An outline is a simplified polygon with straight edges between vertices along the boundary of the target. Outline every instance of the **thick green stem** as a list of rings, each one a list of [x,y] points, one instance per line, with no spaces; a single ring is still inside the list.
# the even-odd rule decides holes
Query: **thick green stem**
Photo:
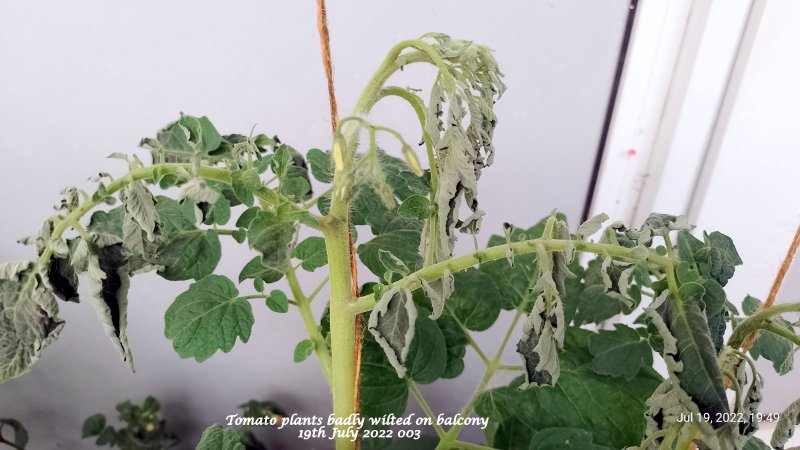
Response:
[[[532,239],[523,241],[491,247],[447,260],[421,269],[408,276],[389,285],[387,289],[400,286],[413,290],[420,287],[419,279],[430,282],[442,278],[446,269],[453,273],[468,269],[482,262],[486,262],[505,258],[509,248],[517,255],[537,252],[537,245],[541,245],[546,251],[564,251],[571,242],[576,251],[608,255],[614,257],[634,260],[638,259],[638,251],[636,250],[611,244],[571,241],[556,239]],[[369,294],[358,299],[352,306],[353,313],[362,313],[370,310],[377,304],[373,294]],[[673,259],[650,252],[647,257],[648,262],[664,267],[671,268],[674,263]]]
[[[772,324],[771,318],[776,315],[789,312],[800,312],[800,303],[783,303],[769,307],[754,314],[737,325],[728,341],[728,346],[737,349],[741,347],[745,339],[752,333],[762,329],[766,329],[767,325]]]

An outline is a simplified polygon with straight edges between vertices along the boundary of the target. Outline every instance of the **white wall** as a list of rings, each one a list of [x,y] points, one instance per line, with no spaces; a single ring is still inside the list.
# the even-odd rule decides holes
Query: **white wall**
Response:
[[[36,232],[58,199],[58,193],[65,185],[87,185],[84,180],[101,169],[118,175],[124,169],[121,162],[103,159],[111,152],[133,152],[138,141],[184,112],[209,116],[222,132],[247,132],[255,122],[259,132],[274,133],[300,150],[328,146],[328,107],[316,33],[314,2],[280,1],[142,1],[130,3],[85,0],[32,2],[4,0],[0,2],[0,149],[4,158],[0,170],[0,202],[7,214],[0,224],[0,260],[31,257],[31,249],[14,244],[17,238]],[[557,207],[576,220],[581,211],[609,93],[627,9],[627,1],[505,2],[416,1],[392,2],[328,2],[338,97],[342,115],[347,113],[368,77],[394,42],[435,30],[484,43],[495,49],[510,90],[498,104],[497,159],[481,181],[482,205],[488,212],[482,241],[505,221],[528,225]],[[330,408],[328,392],[315,360],[299,366],[290,362],[293,345],[303,337],[301,320],[294,315],[281,319],[263,308],[256,308],[256,324],[250,342],[201,364],[179,358],[163,335],[163,312],[188,283],[169,283],[153,275],[136,278],[130,296],[129,337],[139,372],[128,374],[86,303],[62,307],[67,328],[29,375],[0,386],[0,416],[18,417],[30,428],[33,448],[89,448],[79,438],[82,419],[96,412],[112,413],[114,403],[129,398],[138,402],[150,393],[159,397],[172,427],[191,439],[207,424],[221,421],[240,403],[252,397],[280,400],[288,410],[306,414],[325,414]],[[464,377],[425,389],[442,412],[458,410],[478,380],[479,368],[472,359]],[[375,122],[399,125],[411,141],[417,138],[413,114],[389,101],[377,111]],[[234,278],[252,252],[228,245],[218,272]],[[426,73],[407,70],[397,84],[427,87]],[[500,340],[492,334],[479,336],[490,345]],[[292,436],[281,435],[278,440],[292,442]]]

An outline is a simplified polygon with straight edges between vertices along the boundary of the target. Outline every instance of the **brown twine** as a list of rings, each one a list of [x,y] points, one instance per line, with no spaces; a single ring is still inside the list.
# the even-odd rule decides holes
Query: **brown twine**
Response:
[[[798,227],[795,233],[794,237],[780,268],[773,283],[767,298],[758,310],[762,310],[771,307],[774,303],[783,281],[791,265],[800,244],[800,227]],[[757,331],[747,337],[742,346],[742,351],[746,353],[751,348],[760,333]]]
[[[327,81],[331,120],[331,127],[334,134],[337,130],[338,124],[338,116],[333,77],[333,69],[330,52],[330,39],[327,21],[327,12],[324,0],[317,0],[317,24],[320,41],[323,65]],[[360,408],[360,382],[363,333],[361,315],[356,315],[355,320],[355,356],[354,403],[354,413],[358,413]],[[354,298],[359,297],[356,255],[352,234],[349,235],[350,253],[351,287]],[[360,440],[356,440],[356,448],[360,448]]]

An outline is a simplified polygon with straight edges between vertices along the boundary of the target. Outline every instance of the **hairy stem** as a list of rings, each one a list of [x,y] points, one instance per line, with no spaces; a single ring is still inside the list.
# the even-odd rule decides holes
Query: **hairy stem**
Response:
[[[420,287],[420,279],[429,282],[442,278],[446,269],[453,273],[468,269],[482,262],[486,262],[505,258],[509,248],[517,255],[532,253],[537,251],[537,246],[541,245],[546,251],[564,251],[571,242],[576,251],[607,255],[618,258],[636,260],[637,254],[636,250],[611,244],[553,239],[532,239],[523,241],[491,247],[425,267],[404,278],[389,285],[386,289],[400,286],[413,290]],[[361,313],[371,310],[375,305],[377,301],[372,293],[361,297],[352,305],[353,313]],[[671,269],[675,263],[673,259],[650,252],[647,257],[648,261],[656,265]]]
[[[302,291],[301,287],[294,268],[290,266],[286,272],[286,277],[297,306],[310,340],[313,342],[315,351],[329,386],[331,385],[332,369],[332,359],[325,340],[320,332],[310,307],[310,300]]]
[[[778,304],[762,310],[749,317],[738,324],[728,341],[728,346],[736,349],[740,348],[747,337],[752,333],[760,329],[767,329],[768,325],[773,324],[771,318],[776,315],[789,312],[800,312],[800,302],[796,303],[786,303]]]

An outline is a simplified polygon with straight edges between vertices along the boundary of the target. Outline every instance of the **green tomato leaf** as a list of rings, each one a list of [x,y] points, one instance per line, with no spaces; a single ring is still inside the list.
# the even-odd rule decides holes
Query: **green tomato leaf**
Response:
[[[717,429],[725,423],[715,419],[729,412],[728,402],[723,385],[721,372],[717,362],[717,356],[705,316],[696,302],[690,301],[676,301],[670,298],[659,308],[659,312],[664,319],[670,333],[677,342],[677,352],[674,356],[676,361],[683,363],[684,369],[676,374],[681,387],[698,407],[700,412],[709,414],[712,426]],[[682,285],[679,292],[682,298],[692,284]]]
[[[651,367],[653,363],[652,350],[648,342],[642,339],[637,330],[622,324],[615,324],[615,330],[601,330],[596,334],[590,335],[588,349],[593,356],[592,369],[599,374],[615,377],[623,376],[628,380],[632,380],[642,367]]]
[[[305,271],[313,271],[318,268],[325,266],[328,262],[325,241],[322,237],[313,236],[301,241],[295,248],[293,252],[293,257],[302,261],[301,266]]]
[[[164,267],[158,271],[159,275],[168,280],[173,281],[194,279],[198,280],[212,273],[217,265],[221,257],[221,246],[217,233],[212,230],[196,230],[178,232],[168,237],[158,250],[158,264]]]
[[[96,234],[105,234],[115,236],[122,240],[123,232],[122,228],[124,209],[122,206],[107,211],[95,211],[92,215],[87,230]]]
[[[358,246],[357,252],[360,260],[371,272],[382,279],[384,275],[389,269],[380,258],[380,249],[389,252],[406,265],[411,271],[415,271],[421,266],[422,260],[418,251],[420,235],[418,231],[404,229],[406,230],[396,230],[384,233],[379,235],[367,242]]]
[[[555,450],[570,449],[593,450],[611,450],[611,448],[594,444],[592,433],[582,429],[567,427],[555,427],[548,428],[535,432],[530,442],[529,450]]]
[[[215,424],[208,428],[204,431],[199,442],[196,447],[196,450],[245,450],[246,448],[242,442],[239,434],[235,429],[225,428],[220,425]]]
[[[164,235],[169,236],[176,233],[196,229],[195,225],[197,221],[197,207],[191,202],[180,202],[164,196],[156,196],[156,210],[160,219],[159,232]]]
[[[773,367],[778,374],[783,375],[789,372],[793,368],[794,352],[794,344],[786,338],[767,331],[762,331],[750,350],[750,354],[756,359],[762,357],[772,362]],[[742,304],[743,312],[749,316],[756,313],[760,309],[761,301],[753,297],[747,295]],[[794,331],[792,324],[778,315],[772,319],[775,324],[790,331]]]
[[[646,407],[645,402],[662,380],[653,369],[645,367],[631,380],[600,375],[590,368],[593,358],[588,348],[589,331],[570,327],[566,332],[564,351],[561,355],[561,375],[556,386],[521,391],[517,389],[523,382],[521,376],[508,386],[490,390],[481,395],[476,405],[476,414],[501,423],[506,420],[516,418],[533,430],[542,430],[554,427],[565,427],[576,428],[592,433],[594,444],[615,448],[622,448],[640,443],[644,433]]]
[[[403,415],[406,409],[408,398],[408,387],[406,379],[398,377],[396,370],[389,361],[381,345],[377,343],[371,333],[364,333],[364,338],[362,352],[362,363],[360,385],[360,404],[361,414],[365,417],[380,417],[388,414]]]
[[[432,214],[433,210],[428,199],[422,195],[414,194],[406,199],[399,207],[397,212],[400,216],[412,219],[425,220]]]
[[[188,131],[188,139],[196,151],[202,154],[206,154],[218,148],[221,143],[221,137],[214,126],[206,116],[198,118],[182,114],[178,123]]]
[[[444,338],[446,351],[446,365],[445,369],[441,375],[441,378],[454,378],[460,375],[464,369],[464,357],[466,353],[467,337],[452,316],[444,314],[436,322],[440,329]]]
[[[469,330],[476,331],[482,331],[488,329],[498,318],[500,311],[500,294],[496,284],[492,277],[481,272],[477,269],[473,268],[454,274],[455,289],[446,305],[446,309]]]
[[[278,290],[273,290],[266,299],[266,304],[269,309],[275,312],[280,313],[284,313],[288,312],[289,306],[289,300],[287,296],[282,291]]]
[[[193,357],[199,362],[207,360],[218,350],[228,353],[233,348],[237,337],[244,343],[248,342],[254,320],[250,303],[245,299],[238,297],[238,291],[232,281],[221,275],[210,275],[192,284],[187,291],[179,295],[165,313],[165,336],[172,341],[174,349],[183,358]]]
[[[383,349],[389,361],[396,371],[398,377],[403,378],[406,374],[405,364],[411,344],[415,334],[415,327],[417,312],[410,290],[394,288],[383,292],[378,302],[369,317],[368,329],[378,343]]]
[[[276,212],[269,210],[263,210],[258,212],[256,216],[251,222],[248,229],[248,242],[250,247],[262,253],[262,264],[268,268],[283,273],[290,262],[297,235],[297,221],[283,221]]]
[[[295,363],[299,363],[305,361],[314,351],[314,344],[310,339],[306,339],[299,342],[295,347],[293,355],[293,359]]]
[[[231,174],[231,183],[233,191],[238,200],[249,207],[252,207],[254,203],[253,196],[256,191],[262,186],[260,178],[257,171],[254,169],[249,169],[247,170],[233,171]]]
[[[261,256],[256,256],[248,262],[239,274],[239,281],[240,283],[246,279],[259,279],[263,282],[268,283],[273,283],[279,280],[283,277],[283,273],[270,269],[263,265]]]
[[[331,183],[333,180],[333,174],[334,172],[332,164],[331,151],[323,151],[315,148],[308,151],[306,158],[310,164],[311,172],[314,178],[323,183]]]
[[[440,378],[444,373],[447,367],[448,358],[445,338],[440,328],[435,321],[423,316],[418,316],[416,320],[414,336],[409,350],[406,364],[409,378],[420,384],[430,384]]]
[[[84,422],[82,428],[82,438],[98,436],[106,426],[106,417],[102,414],[96,414],[87,418]]]

